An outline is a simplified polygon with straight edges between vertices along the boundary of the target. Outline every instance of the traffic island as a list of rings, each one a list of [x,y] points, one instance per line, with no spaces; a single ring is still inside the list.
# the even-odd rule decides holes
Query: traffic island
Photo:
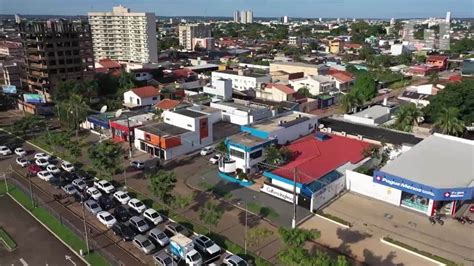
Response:
[[[0,242],[4,245],[6,249],[10,252],[14,251],[17,247],[17,244],[5,230],[1,227],[0,228]]]

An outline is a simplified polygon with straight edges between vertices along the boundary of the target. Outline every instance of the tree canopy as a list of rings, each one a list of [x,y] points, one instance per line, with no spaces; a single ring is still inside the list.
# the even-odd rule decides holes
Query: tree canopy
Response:
[[[395,114],[396,118],[395,122],[393,126],[395,128],[399,130],[410,132],[412,129],[413,125],[415,125],[418,123],[418,119],[423,116],[423,112],[419,109],[418,109],[416,105],[412,103],[408,103],[410,104],[405,104],[400,106],[400,107]]]
[[[434,124],[435,127],[440,129],[441,130],[443,134],[453,135],[456,136],[460,135],[464,132],[465,128],[464,124],[459,118],[458,120],[459,115],[459,111],[458,109],[454,107],[450,107],[448,108],[444,107],[440,112],[439,116]]]
[[[123,156],[123,150],[120,145],[110,140],[106,140],[90,147],[88,151],[90,160],[91,160],[92,164],[102,175],[106,177],[110,177],[121,169],[121,163]]]
[[[360,96],[364,101],[368,101],[374,98],[377,94],[376,82],[375,79],[371,73],[367,72],[360,72],[357,76],[354,84],[352,88],[350,93],[354,93],[356,95],[360,95]]]
[[[167,204],[169,204],[173,201],[173,197],[171,193],[175,186],[176,181],[175,173],[162,170],[159,170],[158,172],[150,174],[149,177],[150,183],[150,187],[153,192],[153,194]]]

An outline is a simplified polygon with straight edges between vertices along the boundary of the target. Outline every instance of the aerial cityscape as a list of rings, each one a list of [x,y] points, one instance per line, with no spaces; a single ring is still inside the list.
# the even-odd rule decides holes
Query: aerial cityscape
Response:
[[[266,0],[258,1],[236,0],[113,1],[73,0],[0,0],[0,265],[229,265],[337,266],[382,265],[474,265],[474,2],[470,0],[448,1],[435,0],[399,1],[361,0]]]

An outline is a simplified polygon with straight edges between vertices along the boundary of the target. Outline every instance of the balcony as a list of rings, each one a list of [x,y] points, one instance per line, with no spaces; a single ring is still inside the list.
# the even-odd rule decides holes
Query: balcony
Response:
[[[39,70],[43,69],[47,69],[47,66],[42,64],[32,63],[28,65],[30,66],[30,67],[34,69],[41,69]]]

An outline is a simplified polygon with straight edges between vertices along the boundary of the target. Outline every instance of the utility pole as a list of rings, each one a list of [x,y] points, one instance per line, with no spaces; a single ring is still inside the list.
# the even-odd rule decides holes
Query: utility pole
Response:
[[[6,173],[4,173],[6,172],[2,173],[3,178],[4,178],[6,190],[6,191],[8,195],[9,190],[7,180]]]
[[[35,205],[33,196],[32,187],[31,175],[32,174],[28,173],[29,187],[30,192],[30,196],[32,207],[33,208],[35,208]]]
[[[86,248],[87,249],[86,254],[88,254],[90,250],[89,246],[88,235],[87,227],[86,218],[84,207],[84,204],[82,203],[83,222],[84,226],[84,232],[85,236]]]
[[[297,173],[297,169],[295,166],[293,176],[294,181],[293,188],[293,212],[292,227],[293,229],[296,228],[296,194],[296,183]]]
[[[247,232],[248,220],[247,218],[248,214],[247,203],[245,203],[245,227],[244,244],[244,249],[246,255],[247,253]]]
[[[123,171],[123,174],[125,187],[127,187],[127,182],[126,171],[126,167]]]
[[[129,160],[133,159],[132,158],[132,142],[131,138],[130,125],[129,117],[127,115],[127,122],[128,134],[129,150]]]

